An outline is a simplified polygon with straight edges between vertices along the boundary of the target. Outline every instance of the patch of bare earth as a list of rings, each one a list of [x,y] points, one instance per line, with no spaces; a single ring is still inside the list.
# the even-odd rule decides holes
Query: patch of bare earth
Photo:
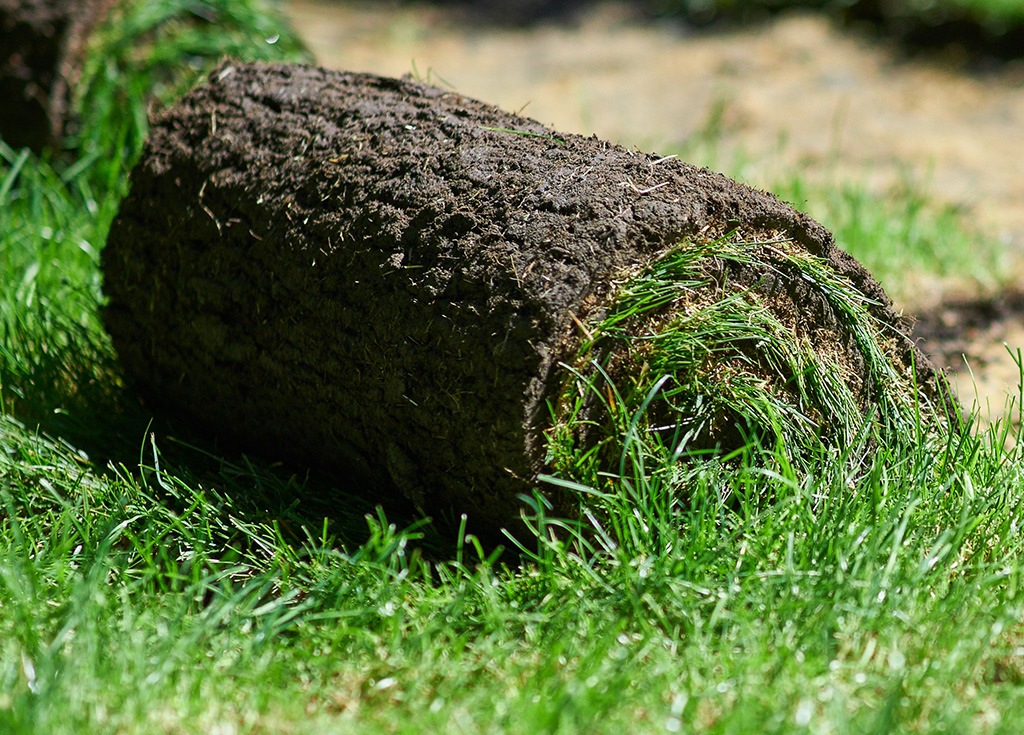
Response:
[[[798,166],[802,176],[850,177],[882,192],[911,178],[924,181],[935,198],[962,208],[1015,257],[1024,251],[1024,64],[1012,64],[983,77],[964,73],[932,59],[908,60],[893,49],[839,29],[816,15],[792,15],[752,28],[705,34],[688,33],[673,23],[640,22],[623,6],[607,4],[567,22],[543,23],[520,29],[472,25],[448,11],[432,6],[292,0],[285,6],[296,28],[324,66],[398,76],[409,73],[536,119],[559,130],[589,134],[648,151],[677,149],[715,117],[722,149],[743,149],[758,166],[745,174],[752,180],[768,180]],[[1000,414],[1007,395],[1017,395],[1019,370],[1011,352],[1024,344],[1024,298],[1015,293],[980,299],[948,294],[941,285],[928,284],[902,306],[917,317],[924,348],[951,371],[962,399]]]

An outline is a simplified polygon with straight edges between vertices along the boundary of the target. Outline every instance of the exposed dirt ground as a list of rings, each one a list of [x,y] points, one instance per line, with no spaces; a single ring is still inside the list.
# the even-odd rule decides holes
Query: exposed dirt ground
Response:
[[[1024,250],[1024,63],[1011,64],[981,75],[958,70],[955,55],[910,60],[882,43],[836,28],[817,16],[796,14],[753,28],[695,35],[672,23],[641,23],[620,5],[604,5],[569,22],[547,23],[520,29],[471,24],[440,8],[414,5],[291,0],[285,5],[298,31],[324,66],[399,76],[409,73],[526,115],[563,131],[590,134],[648,151],[673,149],[714,122],[724,150],[739,149],[775,175],[799,164],[802,175],[849,176],[882,192],[910,178],[923,183],[936,199],[962,207],[975,222],[1016,256]],[[1006,396],[1017,394],[1018,368],[1005,346],[1024,346],[1024,299],[1008,295],[981,301],[926,289],[903,307],[918,317],[923,346],[954,373],[961,397],[969,404],[976,396],[998,414]]]

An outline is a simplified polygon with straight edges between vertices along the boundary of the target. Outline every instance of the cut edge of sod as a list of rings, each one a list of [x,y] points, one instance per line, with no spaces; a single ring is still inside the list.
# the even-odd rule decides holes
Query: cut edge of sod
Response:
[[[825,455],[843,459],[854,474],[864,455],[855,447],[939,445],[965,420],[939,372],[932,385],[922,386],[910,340],[872,312],[878,306],[827,263],[778,233],[730,234],[718,239],[681,242],[640,272],[625,277],[608,307],[580,328],[583,338],[571,362],[562,364],[567,378],[552,406],[552,426],[548,435],[548,464],[561,487],[599,489],[645,472],[676,473],[696,459],[736,457],[756,446],[770,451],[762,454],[800,468]],[[778,291],[778,283],[795,276],[818,301],[808,307],[817,315],[801,318],[802,303]],[[755,279],[735,277],[737,273],[756,273]],[[775,277],[775,287],[761,287]]]
[[[226,56],[262,60],[308,60],[310,56],[273,0],[130,0],[114,5],[86,39],[70,102],[71,118],[62,150],[13,148],[0,139],[0,279],[7,285],[0,300],[0,414],[16,416],[28,425],[90,447],[123,442],[105,423],[138,410],[137,400],[123,388],[119,364],[99,316],[103,297],[98,259],[111,222],[128,187],[128,174],[142,149],[154,111],[176,99]],[[132,447],[136,436],[124,441]]]

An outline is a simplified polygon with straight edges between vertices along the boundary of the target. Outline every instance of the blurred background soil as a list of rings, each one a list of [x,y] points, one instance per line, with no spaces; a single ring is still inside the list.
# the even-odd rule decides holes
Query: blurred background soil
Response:
[[[289,0],[284,7],[298,32],[323,66],[398,76],[408,74],[525,115],[561,131],[590,134],[645,151],[673,153],[706,138],[722,151],[743,152],[744,179],[751,183],[776,181],[790,171],[811,179],[860,181],[879,194],[912,181],[937,201],[955,206],[1010,253],[1010,263],[1024,261],[1024,61],[1010,61],[983,68],[954,48],[915,55],[881,38],[839,26],[818,14],[784,13],[755,25],[697,31],[676,21],[643,19],[627,4],[601,4],[525,25],[507,25],[468,15],[457,8],[404,3]],[[918,329],[926,350],[953,372],[959,393],[968,405],[977,396],[984,412],[1000,413],[1007,394],[1016,395],[1020,370],[1008,349],[1024,346],[1024,298],[1019,293],[979,294],[925,284],[900,306],[919,319]]]

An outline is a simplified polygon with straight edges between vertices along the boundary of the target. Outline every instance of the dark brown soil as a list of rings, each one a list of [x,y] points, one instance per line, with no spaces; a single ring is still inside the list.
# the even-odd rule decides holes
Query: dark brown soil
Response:
[[[1018,290],[1010,290],[1000,294],[996,297],[958,298],[944,302],[917,318],[913,334],[923,341],[928,351],[941,366],[948,368],[959,367],[958,362],[964,354],[980,357],[975,346],[981,333],[993,329],[999,329],[1002,324],[1017,320],[1024,311],[1024,294]]]
[[[0,136],[12,147],[29,146],[36,150],[59,144],[67,120],[70,90],[80,72],[81,54],[88,36],[95,24],[113,4],[113,0],[0,0]]]
[[[294,66],[225,64],[202,86],[157,120],[102,257],[109,303],[104,317],[129,379],[153,407],[278,457],[348,473],[372,495],[398,496],[445,524],[468,512],[475,528],[494,531],[517,517],[518,499],[544,466],[548,403],[559,386],[557,365],[576,351],[576,328],[606,305],[617,282],[689,237],[705,241],[736,229],[749,238],[784,237],[827,261],[832,269],[879,303],[874,316],[893,327],[893,360],[905,366],[915,359],[921,384],[933,384],[930,364],[899,332],[903,327],[877,283],[849,256],[836,249],[827,230],[774,197],[677,160],[629,151],[594,138],[554,133],[537,123],[447,91],[412,81]],[[858,348],[824,300],[811,297],[799,274],[779,270],[726,274],[774,297],[801,332],[841,346],[856,372]],[[870,376],[859,374],[864,399],[874,391]]]
[[[916,320],[914,335],[937,366],[949,372],[956,391],[965,406],[977,412],[981,421],[989,421],[1005,415],[1012,421],[1020,421],[1021,347],[1024,343],[1024,293],[1016,286],[994,295],[950,297],[921,314]],[[1015,399],[1016,405],[1008,405],[1008,399]]]

